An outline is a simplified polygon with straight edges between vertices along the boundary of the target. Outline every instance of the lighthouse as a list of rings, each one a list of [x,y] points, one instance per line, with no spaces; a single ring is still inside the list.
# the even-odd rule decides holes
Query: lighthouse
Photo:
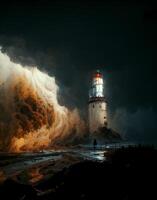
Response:
[[[89,91],[88,111],[88,116],[89,132],[92,134],[99,132],[99,129],[105,127],[107,128],[107,105],[104,94],[104,85],[103,76],[102,74],[98,69],[93,75],[90,88]]]

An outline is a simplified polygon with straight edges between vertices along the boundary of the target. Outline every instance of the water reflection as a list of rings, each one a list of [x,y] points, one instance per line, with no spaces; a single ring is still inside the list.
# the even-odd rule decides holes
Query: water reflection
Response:
[[[98,161],[102,161],[106,160],[106,157],[104,155],[105,151],[99,150],[83,150],[81,151],[80,152],[81,156],[85,157],[83,158],[85,159]]]
[[[2,183],[6,180],[6,176],[3,170],[0,170],[0,183]]]
[[[43,178],[44,175],[41,173],[40,168],[33,168],[31,169],[30,169],[28,173],[29,173],[29,178],[30,176],[29,182],[33,184],[34,183],[38,182],[39,181]]]

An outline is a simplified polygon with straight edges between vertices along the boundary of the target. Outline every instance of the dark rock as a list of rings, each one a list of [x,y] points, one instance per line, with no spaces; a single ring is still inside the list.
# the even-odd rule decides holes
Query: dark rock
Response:
[[[1,186],[0,189],[0,198],[1,200],[5,199],[3,200],[12,199],[19,200],[23,199],[28,200],[34,200],[32,199],[36,198],[36,192],[32,187],[32,186],[21,184],[11,179],[6,180]]]
[[[106,142],[117,142],[122,141],[122,138],[120,134],[113,130],[106,127],[101,127],[97,130],[99,131],[94,132],[92,135],[92,137],[97,139],[98,141],[102,141],[103,143]]]
[[[135,148],[129,149],[129,150],[124,148],[120,151],[116,152],[112,155],[111,162],[106,162],[102,163],[89,161],[82,162],[74,165],[63,171],[55,176],[49,181],[48,185],[56,189],[45,196],[41,197],[42,200],[49,199],[100,199],[105,199],[109,200],[113,199],[120,200],[145,199],[155,199],[156,194],[154,181],[156,181],[156,169],[157,165],[156,162],[157,154],[156,150],[144,149]],[[42,190],[42,184],[37,186]]]

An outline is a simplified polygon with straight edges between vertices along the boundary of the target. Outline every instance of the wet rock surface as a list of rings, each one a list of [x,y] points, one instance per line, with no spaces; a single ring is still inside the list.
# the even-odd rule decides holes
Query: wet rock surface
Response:
[[[136,147],[122,148],[115,151],[110,154],[110,158],[106,161],[102,162],[90,161],[85,160],[65,168],[46,179],[44,179],[33,185],[20,184],[17,180],[6,180],[0,187],[0,195],[1,199],[17,199],[38,200],[61,199],[118,199],[123,200],[130,199],[128,200],[137,199],[156,199],[155,180],[156,182],[157,156],[157,151],[152,147],[140,147]]]

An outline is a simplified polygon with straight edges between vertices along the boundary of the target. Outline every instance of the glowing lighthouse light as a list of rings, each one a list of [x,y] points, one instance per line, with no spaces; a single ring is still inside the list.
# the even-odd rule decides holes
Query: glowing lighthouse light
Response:
[[[107,114],[106,103],[104,95],[104,85],[102,72],[101,74],[99,70],[97,70],[94,74],[92,78],[92,81],[91,86],[89,92],[89,99],[88,110],[89,128],[90,133],[98,132],[99,130],[99,128],[106,127],[107,127]]]
[[[92,85],[89,96],[90,98],[93,97],[104,97],[103,90],[104,89],[103,86],[103,77],[101,73],[97,70],[97,72],[93,75],[92,84]]]

